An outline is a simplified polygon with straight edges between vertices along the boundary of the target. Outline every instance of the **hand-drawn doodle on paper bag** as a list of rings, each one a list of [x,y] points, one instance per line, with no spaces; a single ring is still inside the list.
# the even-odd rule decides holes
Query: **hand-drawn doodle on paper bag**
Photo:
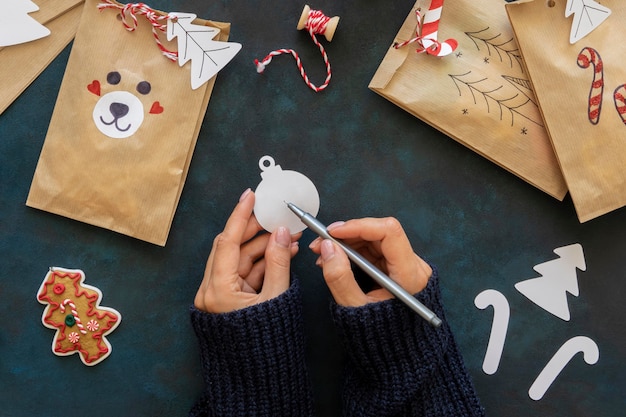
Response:
[[[443,48],[447,42],[443,39],[454,39],[458,44],[452,52],[442,57],[421,53],[432,45],[423,38],[420,42],[408,43],[416,34],[416,9],[428,10],[428,0],[418,0],[410,12],[369,85],[371,89],[427,123],[557,199],[564,199],[567,189],[549,140],[534,93],[512,32],[501,0],[449,1],[443,4],[437,30],[437,40]]]
[[[606,13],[595,16],[599,23],[589,33],[572,44],[569,39],[576,16],[567,17],[566,2],[548,2],[535,0],[518,4],[508,4],[506,8],[529,73],[556,154],[574,203],[579,220],[585,222],[626,205],[626,131],[625,118],[626,68],[623,64],[626,53],[626,26],[626,3],[622,1],[608,0],[602,2],[603,9],[611,12],[607,18]]]

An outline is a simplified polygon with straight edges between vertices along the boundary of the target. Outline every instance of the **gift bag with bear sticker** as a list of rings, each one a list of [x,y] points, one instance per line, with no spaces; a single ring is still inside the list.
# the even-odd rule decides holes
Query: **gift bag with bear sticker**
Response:
[[[227,41],[230,25],[198,19],[192,14],[158,12],[141,3],[123,5],[113,1],[87,0],[28,196],[26,205],[164,246],[182,190],[198,134],[215,80],[215,73],[239,51],[241,45]],[[184,43],[193,37],[200,41],[193,45]],[[209,55],[216,50],[221,56]]]
[[[604,0],[600,3],[592,0],[534,0],[529,2],[507,4],[506,9],[519,46],[528,70],[549,135],[580,221],[584,222],[626,205],[626,68],[623,63],[626,56],[626,2],[618,0]]]

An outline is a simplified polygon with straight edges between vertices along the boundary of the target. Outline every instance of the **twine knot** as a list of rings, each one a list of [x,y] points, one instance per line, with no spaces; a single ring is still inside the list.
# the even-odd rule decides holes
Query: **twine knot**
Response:
[[[120,16],[122,23],[126,29],[131,32],[136,30],[138,23],[137,15],[144,16],[150,22],[154,39],[162,54],[172,61],[176,61],[179,54],[175,51],[170,51],[164,47],[159,37],[159,32],[166,32],[167,28],[167,20],[176,18],[168,14],[164,14],[153,9],[144,3],[130,3],[122,5],[112,0],[103,0],[104,2],[97,5],[97,8],[101,11],[107,8],[111,8],[120,10]]]

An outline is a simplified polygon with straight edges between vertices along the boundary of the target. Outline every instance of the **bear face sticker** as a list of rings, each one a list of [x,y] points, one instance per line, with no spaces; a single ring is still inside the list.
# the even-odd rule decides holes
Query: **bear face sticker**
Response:
[[[147,81],[140,81],[135,88],[135,92],[120,90],[110,92],[104,95],[97,101],[92,114],[94,122],[99,131],[108,137],[117,139],[130,137],[139,129],[144,120],[144,107],[142,102],[135,93],[145,96],[151,92],[151,84]],[[121,83],[122,79],[121,74],[114,70],[107,75],[107,83],[110,85],[117,85]],[[99,97],[101,94],[101,86],[99,80],[95,80],[87,86],[88,90]],[[150,109],[150,114],[159,114],[163,112],[163,108],[157,100],[152,105]]]

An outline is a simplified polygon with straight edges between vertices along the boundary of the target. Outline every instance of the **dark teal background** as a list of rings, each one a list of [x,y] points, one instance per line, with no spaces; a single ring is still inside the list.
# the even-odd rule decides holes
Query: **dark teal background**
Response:
[[[221,229],[242,191],[261,182],[258,158],[270,154],[282,168],[302,172],[316,184],[321,198],[320,219],[325,222],[356,217],[394,215],[402,221],[417,252],[438,266],[449,319],[489,416],[549,417],[621,416],[626,406],[626,338],[624,334],[625,296],[626,211],[622,209],[580,225],[570,199],[557,201],[442,134],[366,88],[414,1],[319,1],[310,7],[341,18],[334,40],[325,44],[334,73],[329,89],[317,94],[304,85],[291,56],[276,57],[263,75],[257,75],[252,61],[279,47],[296,48],[313,83],[321,85],[326,73],[320,55],[307,34],[294,29],[304,4],[299,1],[154,1],[148,4],[160,10],[192,12],[203,18],[232,23],[230,40],[242,43],[244,48],[218,76],[167,244],[164,248],[24,206],[71,47],[67,48],[0,117],[0,347],[0,414],[4,416],[184,416],[202,389],[196,342],[187,312],[200,281],[213,238]],[[114,348],[110,357],[95,367],[85,367],[77,356],[57,357],[50,352],[54,332],[41,324],[42,305],[36,301],[36,293],[50,265],[84,270],[87,283],[103,290],[102,304],[119,310],[124,320],[108,338]],[[343,356],[328,315],[330,297],[307,246],[314,237],[306,231],[293,265],[303,284],[307,352],[318,416],[339,416],[339,386]],[[516,282],[538,276],[532,266],[556,258],[553,249],[573,243],[582,244],[588,269],[579,273],[580,297],[570,297],[571,321],[564,322],[531,303],[513,288]],[[512,307],[509,331],[499,371],[488,377],[481,369],[492,323],[492,310],[478,310],[473,297],[488,287],[503,292]],[[562,344],[576,335],[587,335],[599,345],[600,361],[591,367],[577,354],[540,401],[532,401],[526,392],[543,367]]]

